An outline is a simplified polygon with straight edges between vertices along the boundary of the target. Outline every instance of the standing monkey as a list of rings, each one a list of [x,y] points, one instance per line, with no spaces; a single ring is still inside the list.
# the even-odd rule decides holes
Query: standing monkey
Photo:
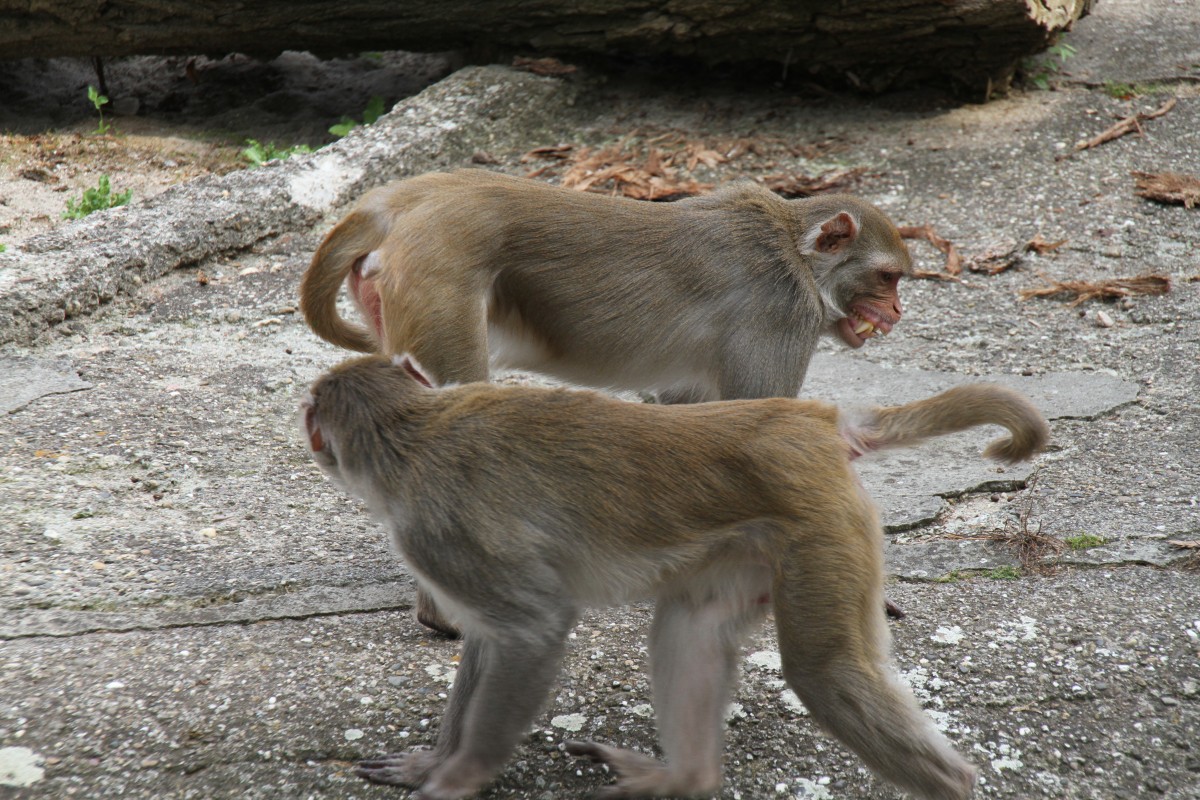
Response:
[[[585,193],[480,170],[422,175],[373,190],[325,237],[304,277],[299,294],[304,317],[319,337],[359,352],[412,353],[438,385],[486,380],[490,363],[549,374],[583,385],[658,391],[670,402],[798,395],[819,334],[835,333],[848,345],[859,348],[872,335],[888,333],[902,314],[897,281],[912,270],[910,257],[894,225],[876,208],[850,196],[836,195],[786,201],[760,186],[744,182],[702,197],[659,204]],[[339,290],[345,281],[369,328],[343,320],[335,308]]]
[[[853,348],[890,331],[902,314],[897,282],[912,271],[910,256],[894,225],[877,208],[847,195],[833,195],[786,201],[760,186],[744,182],[702,197],[661,204],[584,193],[480,170],[422,175],[373,190],[324,238],[302,281],[299,304],[310,327],[328,342],[360,352],[412,353],[438,385],[487,380],[490,364],[545,373],[582,385],[656,391],[665,404],[798,395],[820,334],[831,333]],[[369,327],[346,321],[337,314],[336,301],[343,282]],[[425,594],[419,594],[417,616],[425,625],[454,634]]]
[[[567,752],[607,762],[618,776],[604,797],[711,795],[720,787],[723,714],[732,691],[743,633],[773,608],[784,676],[817,723],[861,757],[879,775],[924,799],[959,800],[970,795],[975,773],[924,716],[889,664],[890,635],[883,617],[882,533],[876,516],[849,463],[856,455],[986,423],[1005,425],[1012,437],[993,443],[985,453],[1007,461],[1029,458],[1047,439],[1046,423],[1028,401],[1013,391],[985,385],[959,387],[923,401],[871,412],[855,424],[824,403],[787,399],[667,406],[626,403],[593,392],[499,387],[484,383],[432,390],[410,358],[373,356],[345,363],[316,381],[302,407],[303,428],[316,462],[342,487],[367,501],[420,581],[465,633],[462,658],[435,747],[362,762],[358,772],[370,781],[414,787],[425,800],[451,800],[472,795],[494,779],[530,726],[557,674],[567,636],[583,608],[652,598],[657,602],[649,643],[654,704],[665,761],[595,742],[568,742]]]

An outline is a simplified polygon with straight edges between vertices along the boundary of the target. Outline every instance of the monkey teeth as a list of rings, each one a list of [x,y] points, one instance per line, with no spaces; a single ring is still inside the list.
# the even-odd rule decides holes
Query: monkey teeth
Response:
[[[879,333],[872,322],[864,320],[860,320],[854,329],[854,333],[864,338],[868,338]]]

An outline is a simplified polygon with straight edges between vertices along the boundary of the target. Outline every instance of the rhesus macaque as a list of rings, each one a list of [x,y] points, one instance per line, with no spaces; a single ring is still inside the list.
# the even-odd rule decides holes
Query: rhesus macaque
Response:
[[[786,201],[754,183],[735,184],[704,197],[659,204],[585,193],[480,170],[422,175],[371,191],[327,236],[315,254],[300,288],[300,305],[310,327],[328,342],[360,352],[412,353],[438,385],[487,380],[490,364],[545,373],[588,386],[656,391],[664,403],[797,396],[821,333],[834,333],[851,348],[890,331],[902,314],[897,282],[912,270],[910,256],[894,225],[878,209],[851,196],[833,195]],[[417,619],[442,633],[455,633],[423,593],[418,599]],[[369,328],[340,318],[335,305],[343,281]]]
[[[823,402],[777,399],[666,406],[629,403],[588,391],[501,387],[482,382],[442,389],[431,389],[410,357],[371,356],[341,364],[316,382],[302,407],[303,427],[316,461],[340,486],[363,499],[386,528],[416,577],[465,635],[462,658],[435,747],[362,762],[358,773],[370,781],[414,787],[425,800],[469,797],[495,778],[527,731],[555,679],[568,634],[584,608],[653,598],[657,604],[649,644],[655,710],[665,761],[594,742],[568,742],[568,752],[606,762],[618,776],[604,797],[712,795],[721,783],[722,726],[745,632],[773,609],[784,676],[817,723],[861,757],[875,773],[922,798],[958,800],[971,794],[975,771],[939,734],[892,671],[883,602],[882,534],[878,519],[849,462],[860,454],[986,423],[1005,425],[1012,435],[989,446],[986,454],[1007,461],[1026,459],[1043,445],[1048,431],[1040,414],[1019,394],[993,385],[966,385],[906,406],[873,410],[854,422]]]
[[[848,195],[833,195],[786,201],[754,183],[736,184],[706,196],[669,203],[650,203],[575,191],[477,169],[422,175],[373,190],[324,238],[300,286],[301,308],[312,330],[331,343],[360,352],[412,353],[438,385],[487,380],[490,364],[535,371],[590,386],[659,391],[668,401],[797,396],[820,333],[835,333],[852,348],[891,330],[902,314],[897,280],[912,270],[910,257],[894,225],[877,208]],[[340,286],[345,281],[369,328],[341,319],[335,306]]]

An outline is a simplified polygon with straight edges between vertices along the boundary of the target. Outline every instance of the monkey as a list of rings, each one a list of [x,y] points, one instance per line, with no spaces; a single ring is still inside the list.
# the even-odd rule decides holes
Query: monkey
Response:
[[[798,395],[819,334],[833,333],[850,347],[860,347],[872,336],[887,334],[902,317],[898,280],[913,271],[910,256],[895,226],[879,209],[849,195],[829,195],[786,201],[756,183],[737,183],[706,196],[669,203],[650,203],[571,190],[479,169],[416,176],[372,190],[321,242],[301,282],[300,307],[309,326],[328,342],[357,352],[412,353],[438,384],[486,380],[491,365],[543,372],[585,386],[657,391],[671,402]],[[340,318],[335,301],[344,282],[369,328]]]
[[[566,752],[607,763],[618,777],[602,797],[707,796],[722,782],[723,716],[734,683],[742,638],[773,610],[784,677],[819,725],[859,756],[876,774],[921,798],[959,800],[970,795],[976,772],[932,725],[890,665],[890,633],[881,610],[884,583],[882,530],[874,507],[854,474],[852,458],[987,423],[1004,425],[1011,435],[990,444],[984,454],[1008,462],[1029,458],[1045,444],[1049,429],[1027,398],[995,385],[964,385],[915,403],[870,411],[855,419],[822,402],[793,399],[738,400],[688,405],[637,404],[591,390],[508,387],[482,382],[437,388],[411,356],[371,356],[349,360],[317,379],[301,406],[301,429],[316,462],[335,483],[366,502],[419,582],[464,633],[461,659],[434,748],[361,761],[357,773],[372,782],[412,787],[425,800],[471,797],[495,777],[529,729],[556,676],[569,634],[583,609],[653,598],[656,608],[649,636],[651,686],[664,761],[596,742],[566,741]]]
[[[416,176],[372,190],[320,243],[300,285],[300,309],[315,334],[336,345],[360,352],[411,353],[439,385],[487,380],[490,366],[529,370],[584,386],[654,392],[666,404],[798,395],[820,335],[833,334],[852,349],[891,331],[902,315],[898,280],[912,273],[911,258],[894,224],[876,207],[848,195],[828,195],[788,201],[753,183],[737,183],[709,195],[670,203],[651,203],[582,192],[477,169]],[[417,618],[442,634],[457,634],[423,593],[418,597]],[[335,304],[343,282],[368,327],[340,318]]]

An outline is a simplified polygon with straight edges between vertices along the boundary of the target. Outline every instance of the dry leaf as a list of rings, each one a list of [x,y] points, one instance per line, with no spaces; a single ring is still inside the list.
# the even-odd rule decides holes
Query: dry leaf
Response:
[[[1141,122],[1160,117],[1172,110],[1177,103],[1177,98],[1173,97],[1153,112],[1139,112],[1131,116],[1123,118],[1100,134],[1088,140],[1077,143],[1072,151],[1075,152],[1096,147],[1100,145],[1136,131],[1140,134],[1144,134],[1141,126]],[[1069,157],[1070,153],[1057,157],[1057,161]]]
[[[1005,241],[991,246],[982,253],[965,260],[964,265],[969,271],[989,275],[995,275],[1005,271],[1019,264],[1022,259],[1022,252],[1015,241]]]
[[[560,76],[576,72],[577,68],[573,65],[568,65],[553,57],[533,58],[518,56],[513,59],[512,66],[520,70],[543,76]]]
[[[476,150],[471,157],[471,162],[477,164],[495,164],[499,163],[498,159],[494,156],[486,151],[480,150]]]
[[[952,242],[937,235],[929,224],[921,226],[902,226],[898,228],[901,237],[908,239],[926,239],[948,257],[943,268],[943,273],[930,273],[926,271],[917,271],[913,276],[923,278],[930,278],[934,277],[944,280],[956,280],[962,269],[962,259],[955,246]]]
[[[574,148],[573,144],[561,144],[552,146],[545,146],[533,149],[524,154],[520,159],[520,163],[527,163],[536,159],[557,159],[561,160],[569,158],[571,153]]]
[[[829,170],[814,177],[798,174],[781,174],[765,176],[760,181],[770,190],[785,197],[805,197],[824,192],[836,190],[843,190],[856,181],[867,171],[865,167],[843,170]]]
[[[1035,297],[1050,297],[1058,295],[1075,295],[1068,306],[1073,307],[1092,299],[1117,299],[1133,295],[1159,295],[1167,293],[1170,289],[1170,280],[1167,276],[1157,275],[1144,275],[1131,278],[1119,278],[1095,282],[1081,281],[1052,281],[1039,272],[1039,276],[1050,285],[1044,287],[1021,290],[1019,295],[1023,300]]]
[[[1193,176],[1170,172],[1152,173],[1134,171],[1130,173],[1136,178],[1136,195],[1148,199],[1167,204],[1181,204],[1190,209],[1200,204],[1200,179]]]
[[[209,284],[210,280],[205,271],[201,269],[197,271],[196,280],[197,284],[201,286],[206,286]]]
[[[1168,544],[1175,548],[1190,550],[1200,550],[1200,540],[1169,540]]]
[[[1025,244],[1024,250],[1028,252],[1035,252],[1039,255],[1044,255],[1057,249],[1067,243],[1068,239],[1064,239],[1053,242],[1048,241],[1039,233],[1034,236],[1030,241]]]

